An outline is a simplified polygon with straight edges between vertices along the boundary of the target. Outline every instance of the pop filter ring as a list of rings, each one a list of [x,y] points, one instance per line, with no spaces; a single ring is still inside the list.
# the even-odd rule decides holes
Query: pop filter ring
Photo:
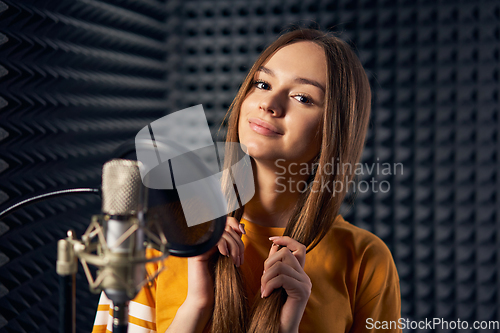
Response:
[[[167,247],[169,254],[178,257],[193,257],[205,253],[214,247],[221,238],[226,226],[227,215],[224,215],[213,220],[213,232],[209,239],[199,244],[189,245],[172,242],[168,241],[168,234],[167,237]],[[135,140],[130,140],[119,146],[114,152],[113,155],[117,158],[133,160],[137,160]],[[202,164],[197,164],[198,167],[203,168],[207,168]],[[150,144],[146,148],[152,147]]]

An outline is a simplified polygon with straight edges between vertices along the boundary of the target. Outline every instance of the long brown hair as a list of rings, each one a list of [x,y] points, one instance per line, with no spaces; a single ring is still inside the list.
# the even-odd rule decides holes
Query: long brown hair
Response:
[[[324,115],[321,130],[321,145],[320,152],[314,161],[318,168],[309,177],[309,188],[301,194],[285,229],[284,234],[305,245],[309,252],[314,248],[330,229],[337,215],[347,191],[348,183],[353,179],[354,167],[360,159],[368,126],[371,102],[371,92],[367,76],[359,60],[348,44],[336,37],[314,29],[300,29],[285,33],[263,51],[248,73],[228,111],[228,129],[226,142],[239,142],[238,127],[240,107],[252,87],[255,73],[273,54],[283,47],[299,41],[313,41],[324,49],[327,61],[327,78]],[[264,299],[257,297],[251,310],[245,292],[243,277],[230,258],[219,255],[215,265],[215,301],[211,327],[212,333],[247,332],[279,332],[281,310],[287,298],[285,290],[280,288]],[[235,161],[237,153],[229,151],[226,154],[226,167]],[[335,172],[325,172],[325,165],[333,162],[339,166],[334,168]],[[239,220],[243,216],[243,207],[230,214]],[[322,190],[320,185],[326,182],[331,185],[328,191]],[[231,184],[227,178],[224,184]]]

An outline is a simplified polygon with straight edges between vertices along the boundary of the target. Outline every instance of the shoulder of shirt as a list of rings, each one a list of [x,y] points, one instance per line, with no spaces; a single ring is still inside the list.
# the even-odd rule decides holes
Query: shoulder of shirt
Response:
[[[384,297],[394,297],[387,300],[395,304],[399,301],[399,278],[397,270],[392,254],[386,244],[376,235],[369,231],[353,225],[345,220],[339,215],[336,219],[331,229],[325,237],[328,245],[334,244],[335,252],[340,253],[348,267],[346,280],[351,281],[350,287],[355,295],[356,311],[381,295],[385,295]],[[388,292],[391,290],[397,290],[397,292]]]
[[[328,231],[329,237],[333,237],[337,239],[346,239],[354,242],[353,246],[360,247],[364,247],[371,246],[383,248],[388,250],[386,244],[376,235],[369,231],[362,228],[356,226],[344,220],[344,218],[340,215],[338,215],[329,232]]]
[[[330,230],[322,241],[332,244],[337,244],[336,248],[341,251],[346,251],[345,255],[350,255],[358,261],[360,265],[368,265],[375,268],[387,270],[387,275],[393,275],[397,282],[399,280],[393,258],[391,252],[385,243],[376,235],[369,231],[356,226],[344,220],[342,216],[338,215]]]

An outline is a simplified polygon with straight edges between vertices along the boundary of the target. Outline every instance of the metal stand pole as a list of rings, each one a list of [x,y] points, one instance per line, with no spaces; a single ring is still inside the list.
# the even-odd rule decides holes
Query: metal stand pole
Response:
[[[74,239],[74,232],[70,229],[67,234],[69,238],[65,239],[59,240],[58,247],[57,272],[59,276],[59,333],[76,333],[76,286],[75,282],[77,269],[77,259],[75,255],[71,241]]]
[[[128,325],[128,305],[129,301],[123,303],[114,305],[113,310],[114,315],[113,316],[113,333],[127,333]]]
[[[59,333],[68,333],[70,332],[75,333],[76,326],[75,324],[76,310],[75,293],[76,289],[75,282],[75,275],[73,274],[68,276],[59,276]]]

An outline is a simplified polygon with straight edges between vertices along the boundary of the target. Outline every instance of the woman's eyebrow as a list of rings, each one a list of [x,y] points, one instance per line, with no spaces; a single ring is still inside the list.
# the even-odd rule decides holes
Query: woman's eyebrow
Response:
[[[297,77],[293,80],[295,81],[302,84],[307,84],[312,85],[317,87],[323,91],[324,94],[325,92],[325,88],[318,82],[317,81],[299,77]],[[266,67],[262,66],[261,65],[257,71],[261,71],[273,77],[275,77],[275,72],[270,69]]]

